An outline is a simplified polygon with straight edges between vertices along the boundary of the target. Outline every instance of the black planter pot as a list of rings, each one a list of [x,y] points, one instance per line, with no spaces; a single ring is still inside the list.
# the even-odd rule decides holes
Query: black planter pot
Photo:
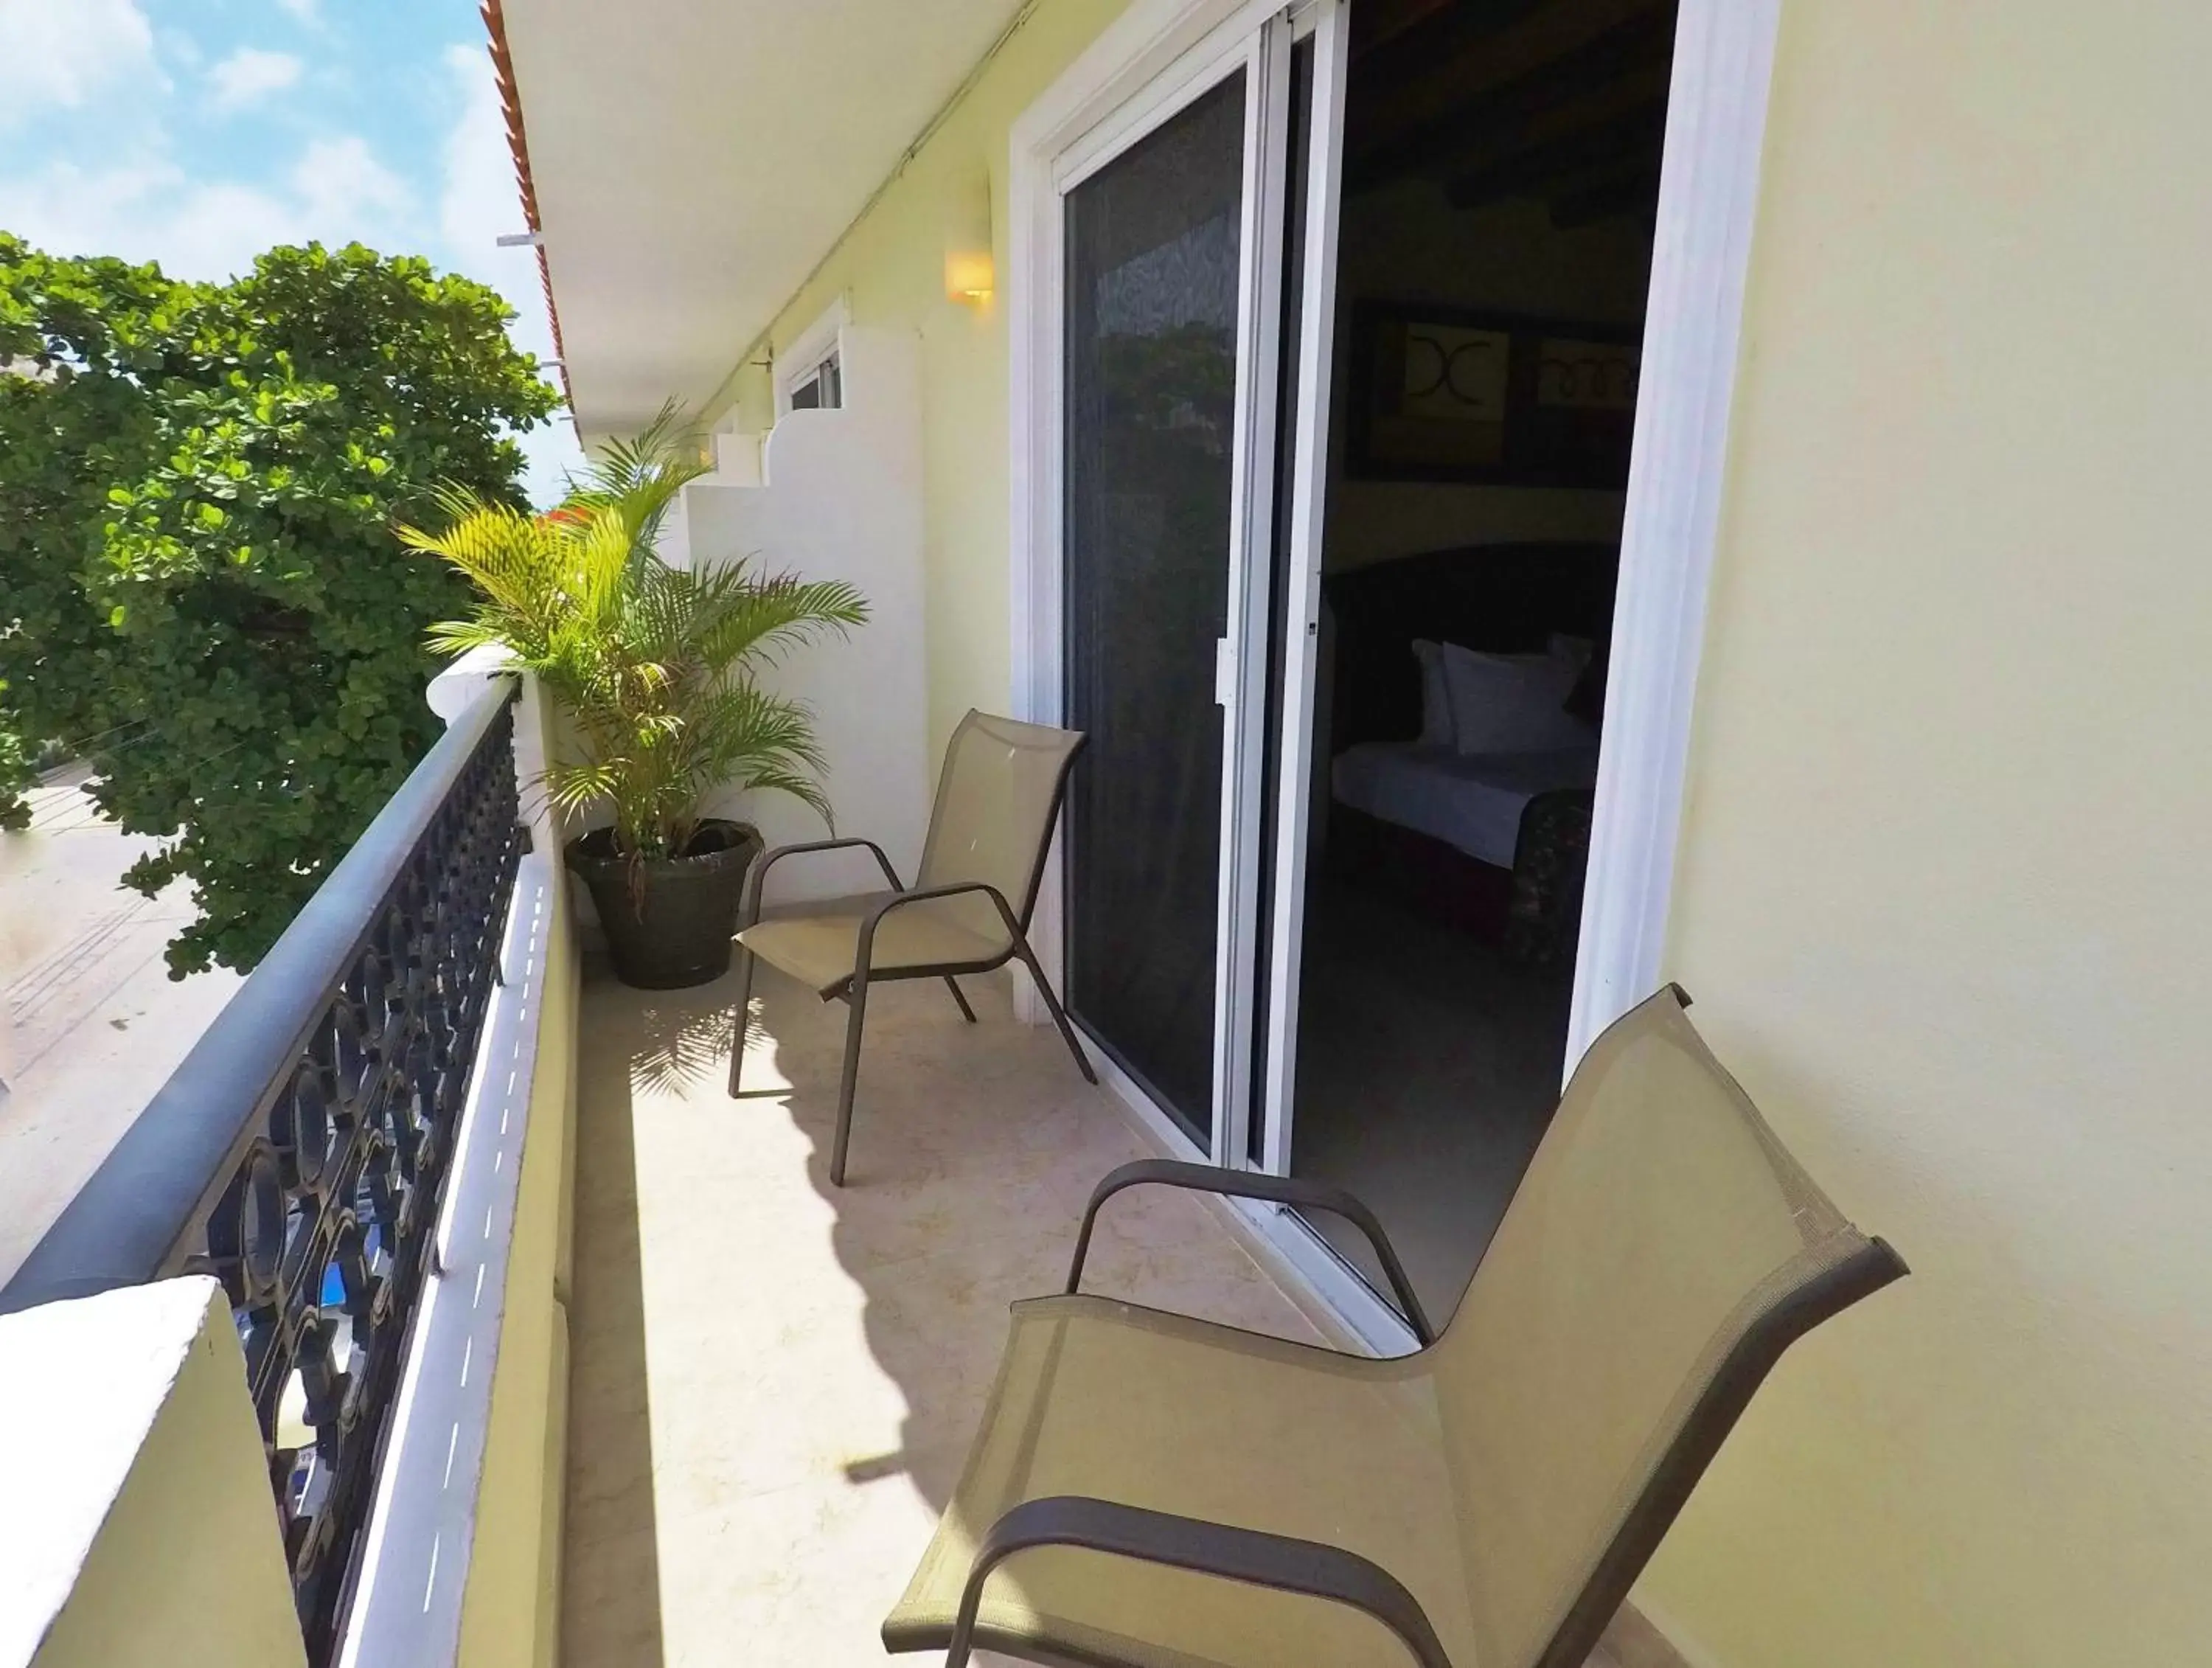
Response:
[[[635,862],[615,853],[611,830],[593,831],[568,843],[565,855],[568,866],[589,889],[605,933],[615,971],[621,982],[636,988],[663,990],[711,983],[728,969],[744,876],[763,844],[757,831],[747,825],[711,819],[700,824],[684,855]]]

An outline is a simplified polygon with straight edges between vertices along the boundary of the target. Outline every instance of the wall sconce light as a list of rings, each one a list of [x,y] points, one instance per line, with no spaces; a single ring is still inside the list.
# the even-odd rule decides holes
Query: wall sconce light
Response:
[[[945,294],[949,301],[981,309],[988,304],[995,287],[991,186],[988,167],[980,161],[957,169],[946,182],[941,204]]]
[[[994,290],[994,265],[992,253],[988,247],[978,250],[948,250],[945,260],[945,279],[948,300],[976,306],[988,301]]]

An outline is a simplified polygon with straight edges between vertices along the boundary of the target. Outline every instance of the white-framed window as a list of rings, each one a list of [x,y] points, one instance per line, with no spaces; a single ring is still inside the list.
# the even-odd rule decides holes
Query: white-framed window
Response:
[[[792,411],[839,409],[844,405],[840,335],[849,320],[849,308],[842,295],[823,315],[797,337],[779,356],[775,377],[778,417]]]
[[[842,382],[838,353],[834,350],[791,384],[787,404],[790,410],[836,409],[842,405]]]

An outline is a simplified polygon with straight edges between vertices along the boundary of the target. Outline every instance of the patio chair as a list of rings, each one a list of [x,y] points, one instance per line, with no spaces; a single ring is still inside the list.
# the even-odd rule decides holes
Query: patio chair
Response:
[[[882,1629],[890,1651],[947,1650],[947,1668],[983,1648],[1032,1661],[1102,1668],[1578,1668],[1756,1388],[1792,1341],[1906,1271],[1894,1251],[1855,1230],[1798,1166],[1699,1038],[1671,987],[1619,1020],[1588,1052],[1446,1330],[1433,1341],[1378,1227],[1357,1206],[1422,1347],[1394,1360],[1341,1354],[1075,1292],[1098,1205],[1127,1185],[1160,1184],[1341,1208],[1346,1196],[1291,1181],[1156,1161],[1123,1168],[1099,1185],[1083,1221],[1066,1294],[1017,1304],[1003,1365],[960,1482],[914,1579]]]
[[[824,1001],[842,998],[849,1008],[830,1180],[843,1186],[867,995],[872,983],[941,977],[965,1020],[976,1019],[955,976],[989,972],[1018,958],[1026,967],[1082,1074],[1094,1085],[1098,1081],[1026,937],[1070,766],[1086,740],[1083,734],[969,710],[949,741],[915,888],[905,888],[881,845],[865,838],[849,837],[782,846],[764,853],[751,867],[741,913],[739,976],[728,1089],[733,1098],[740,1090],[754,962],[761,959],[813,988]],[[790,856],[860,847],[872,854],[890,890],[818,904],[766,921],[759,919],[763,889],[769,870]]]

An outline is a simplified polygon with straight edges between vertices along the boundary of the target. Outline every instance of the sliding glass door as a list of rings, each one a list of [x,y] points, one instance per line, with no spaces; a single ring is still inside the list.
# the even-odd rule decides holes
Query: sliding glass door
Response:
[[[1315,129],[1315,18],[1339,37],[1343,8],[1321,3],[1296,14],[1254,10],[1248,24],[1222,31],[1115,118],[1115,132],[1067,164],[1060,180],[1063,339],[1060,378],[1061,711],[1091,739],[1072,780],[1065,839],[1062,932],[1068,1007],[1127,1083],[1219,1162],[1264,1162],[1254,1104],[1265,1069],[1271,971],[1259,947],[1272,933],[1271,859],[1281,836],[1267,805],[1281,782],[1273,751],[1286,716],[1281,671],[1294,578],[1292,506],[1318,501],[1318,459],[1300,453],[1302,400],[1316,380],[1291,369],[1316,342],[1300,307],[1310,253],[1304,206]]]
[[[1235,475],[1247,104],[1245,76],[1237,73],[1207,91],[1066,193],[1065,627],[1067,722],[1091,736],[1067,806],[1067,1003],[1116,1063],[1200,1143],[1212,1144],[1224,738],[1217,698],[1218,646],[1228,630]]]

